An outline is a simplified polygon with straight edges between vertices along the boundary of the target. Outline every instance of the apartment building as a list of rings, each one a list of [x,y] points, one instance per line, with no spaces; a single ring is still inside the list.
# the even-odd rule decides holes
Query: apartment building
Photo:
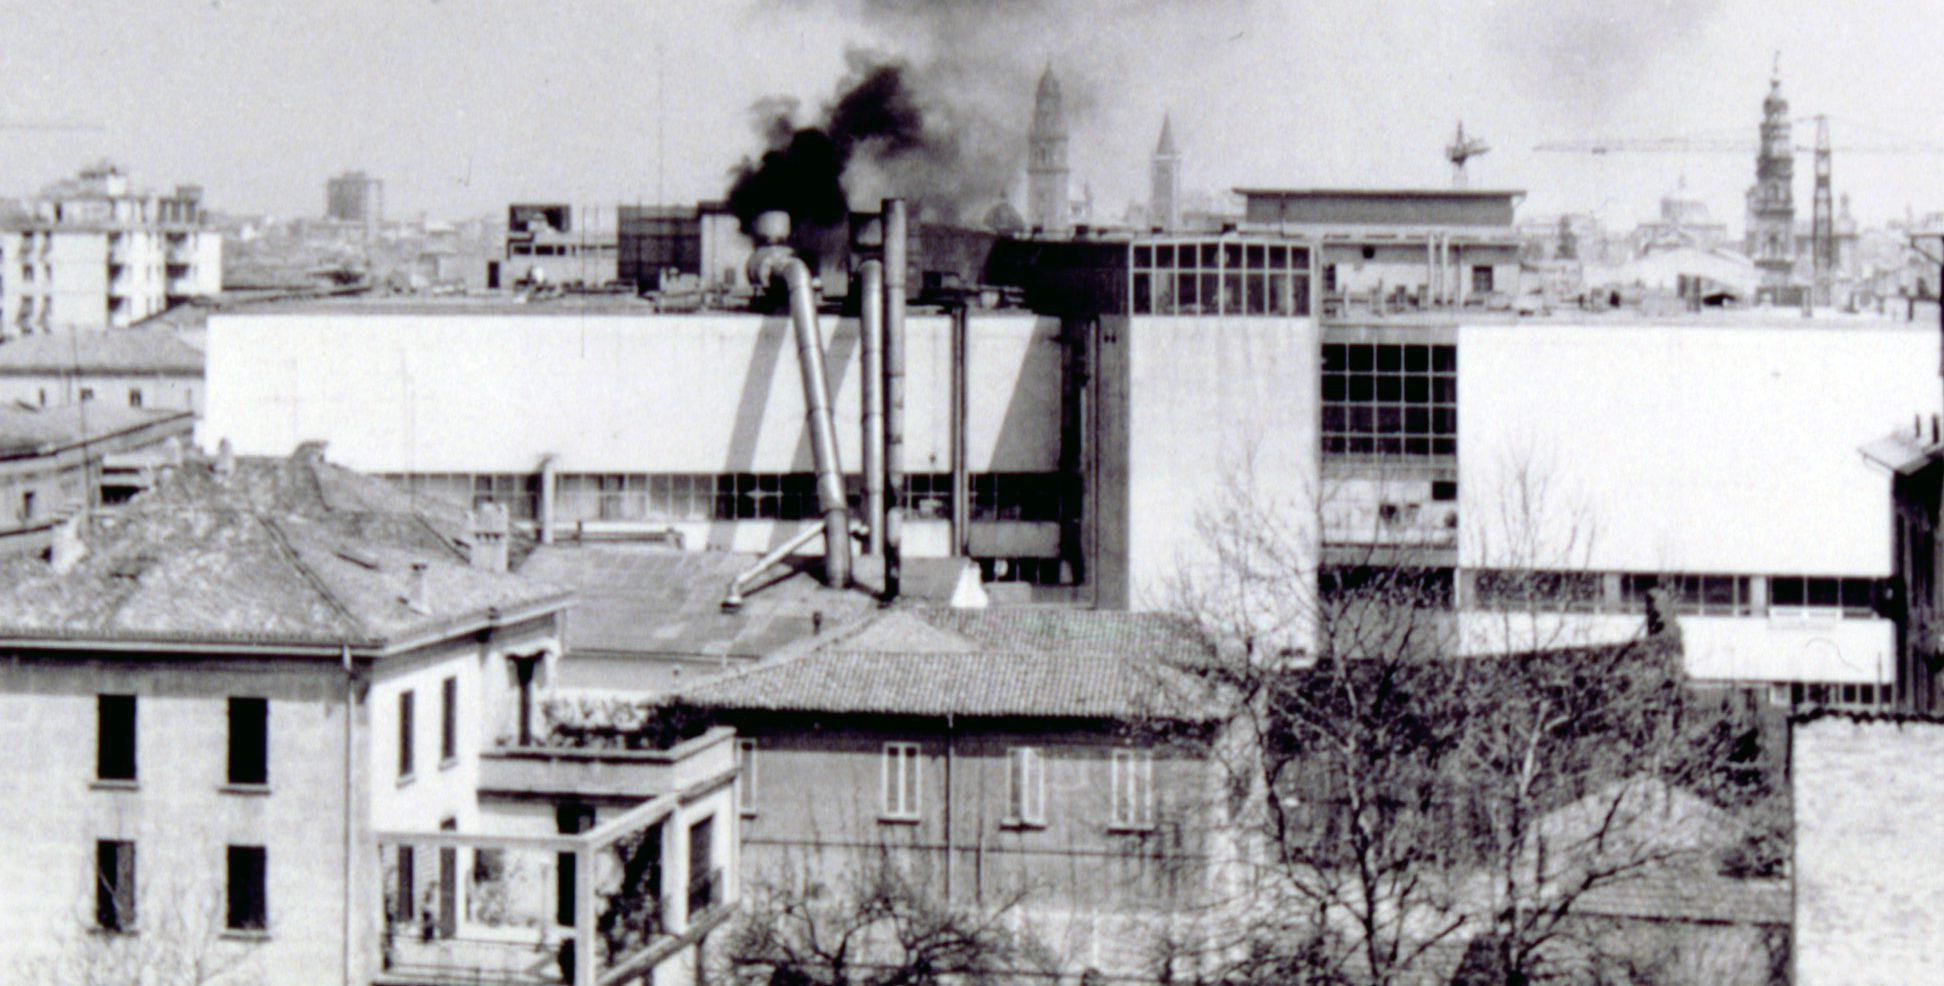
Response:
[[[324,462],[316,445],[287,459],[198,458],[174,468],[115,516],[82,518],[61,529],[47,555],[7,560],[0,609],[0,737],[17,748],[44,751],[14,779],[0,881],[5,965],[68,983],[80,968],[161,968],[188,961],[269,981],[363,984],[620,982],[654,974],[663,961],[694,963],[686,913],[659,908],[640,867],[623,870],[613,846],[625,842],[638,862],[648,846],[686,853],[686,830],[664,824],[695,792],[654,789],[612,818],[537,833],[480,795],[497,783],[489,761],[498,743],[516,744],[557,664],[568,594],[506,573],[504,521],[413,505],[386,486]]]
[[[199,186],[181,186],[166,195],[132,190],[127,175],[107,162],[83,169],[76,177],[51,184],[35,197],[0,203],[0,340],[34,334],[127,327],[188,298],[214,295],[221,290],[221,239],[204,217]]]

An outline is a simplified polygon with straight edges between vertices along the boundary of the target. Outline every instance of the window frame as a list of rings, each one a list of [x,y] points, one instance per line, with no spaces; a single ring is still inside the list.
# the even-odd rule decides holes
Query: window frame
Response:
[[[226,780],[228,786],[242,788],[261,788],[269,785],[269,703],[267,698],[247,696],[231,696],[228,700],[228,734]],[[251,736],[239,731],[239,725],[248,727],[251,714],[247,711],[253,707],[257,710],[254,715],[255,735]],[[238,776],[249,772],[238,769],[257,766],[256,777]],[[255,764],[250,763],[253,746]],[[246,744],[240,740],[254,740]]]
[[[414,755],[415,737],[415,694],[413,689],[404,689],[399,693],[398,712],[399,719],[398,728],[398,780],[402,783],[415,778],[415,759]]]
[[[231,933],[262,934],[269,929],[267,891],[267,847],[260,845],[245,845],[231,844],[225,847],[225,929]]]
[[[1110,829],[1117,831],[1151,831],[1155,826],[1155,803],[1153,779],[1154,757],[1152,749],[1117,748],[1111,752],[1111,780]]]
[[[914,742],[887,742],[882,746],[880,785],[880,818],[885,821],[914,822],[920,820],[922,809],[922,764],[919,744]],[[894,804],[894,777],[896,795]]]
[[[95,930],[108,933],[132,933],[138,929],[136,848],[134,840],[96,840],[95,893]]]
[[[1043,748],[1034,746],[1015,746],[1007,750],[1006,768],[1007,824],[1019,827],[1041,827],[1046,826],[1045,769]]]
[[[118,785],[133,785],[139,782],[139,704],[137,695],[128,694],[102,693],[97,695],[97,747],[96,782]],[[109,728],[111,709],[119,710],[125,708],[125,730],[116,730],[114,748],[111,752]],[[119,772],[125,759],[125,773]],[[115,721],[120,722],[120,715],[117,711]]]
[[[442,769],[454,765],[459,757],[458,743],[459,701],[459,680],[456,675],[445,677],[441,683],[441,706],[440,763]]]

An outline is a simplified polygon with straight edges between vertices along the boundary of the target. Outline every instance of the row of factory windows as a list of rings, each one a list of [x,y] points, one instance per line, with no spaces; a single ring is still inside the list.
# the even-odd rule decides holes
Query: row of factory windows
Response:
[[[1299,316],[1311,314],[1308,249],[1286,244],[1228,240],[1136,244],[1132,248],[1132,313],[1139,315],[1256,315]]]
[[[1451,344],[1324,344],[1321,353],[1321,446],[1324,453],[1358,455],[1450,456],[1456,454],[1457,420],[1457,349]]]
[[[600,256],[613,255],[618,252],[618,244],[614,242],[538,244],[520,241],[510,241],[507,246],[508,256]]]
[[[1879,616],[1891,591],[1887,583],[1874,578],[1789,575],[1761,576],[1714,574],[1662,574],[1488,569],[1472,572],[1475,601],[1480,608],[1506,610],[1528,609],[1596,613],[1643,613],[1650,593],[1660,589],[1678,613],[1700,615],[1870,618]]]
[[[815,473],[638,474],[562,474],[557,477],[555,523],[756,520],[809,520],[819,516]],[[1057,473],[972,473],[968,478],[972,521],[1061,521],[1079,516],[1080,502],[1078,478]],[[513,520],[535,521],[540,513],[541,477],[534,474],[440,474],[395,475],[390,478],[409,492],[474,508],[490,501],[504,506]],[[920,519],[950,519],[951,474],[916,473],[906,475],[904,501],[910,516]],[[861,475],[846,475],[845,490],[852,510],[862,510],[864,493]]]
[[[1460,574],[1449,568],[1327,566],[1319,569],[1319,591],[1324,598],[1364,597],[1404,601],[1426,608],[1450,608],[1455,600],[1454,584],[1469,582],[1471,605],[1484,610],[1558,612],[1597,614],[1644,614],[1650,592],[1660,590],[1677,615],[1757,616],[1815,618],[1873,618],[1881,615],[1895,591],[1887,581],[1873,578],[1790,575],[1669,574],[1511,569],[1469,569]]]

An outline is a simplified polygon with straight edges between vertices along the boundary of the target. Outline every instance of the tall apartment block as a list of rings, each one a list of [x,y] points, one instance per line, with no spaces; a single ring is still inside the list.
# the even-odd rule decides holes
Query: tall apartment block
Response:
[[[326,186],[326,219],[375,226],[383,221],[383,181],[360,171],[351,171],[329,179]]]
[[[0,340],[49,332],[95,330],[128,326],[191,297],[213,295],[221,290],[221,246],[219,234],[206,225],[199,186],[181,186],[166,194],[131,191],[127,176],[112,164],[102,163],[82,170],[77,177],[52,184],[35,197],[0,202]]]

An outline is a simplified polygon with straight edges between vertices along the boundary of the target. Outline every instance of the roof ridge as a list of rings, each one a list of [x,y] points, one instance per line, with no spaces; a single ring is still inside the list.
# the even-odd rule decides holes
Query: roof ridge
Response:
[[[292,565],[312,589],[364,639],[374,639],[371,630],[353,611],[328,588],[318,573],[305,563],[276,519],[252,512],[251,516],[271,533],[272,538]]]
[[[711,677],[675,691],[686,696],[711,687],[737,681],[761,671],[792,665],[813,656],[848,652],[828,650],[829,645],[854,636],[872,625],[888,611],[880,610],[874,612],[868,611],[837,626],[827,635],[804,638],[786,644],[746,665],[727,674]]]

